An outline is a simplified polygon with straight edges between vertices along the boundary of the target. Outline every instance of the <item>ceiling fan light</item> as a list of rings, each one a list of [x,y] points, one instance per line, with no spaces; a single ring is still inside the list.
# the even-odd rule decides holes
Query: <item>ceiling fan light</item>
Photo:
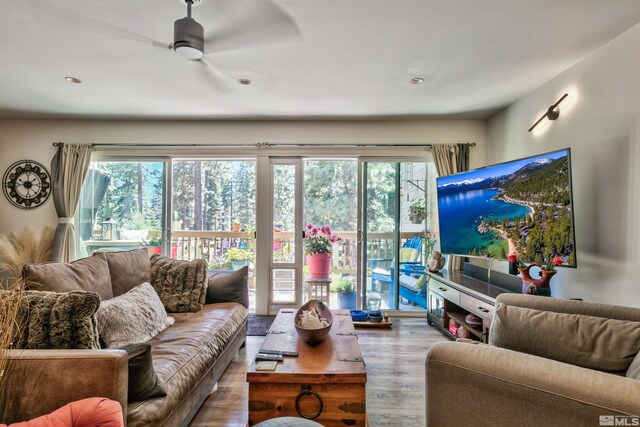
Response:
[[[176,53],[189,60],[196,60],[202,58],[203,52],[193,47],[187,45],[183,45],[177,46],[174,45],[174,49]]]
[[[174,23],[174,49],[177,53],[186,58],[191,60],[200,59],[204,53],[204,29],[198,22],[191,18],[186,17],[176,20]]]

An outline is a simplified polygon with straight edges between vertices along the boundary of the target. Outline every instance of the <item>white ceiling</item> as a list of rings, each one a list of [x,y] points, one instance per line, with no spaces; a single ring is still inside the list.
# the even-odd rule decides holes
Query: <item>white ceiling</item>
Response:
[[[0,0],[0,117],[52,117],[154,119],[313,118],[432,117],[484,118],[522,97],[640,21],[640,0],[540,0],[536,1],[492,0],[205,0],[193,10],[193,17],[205,27],[205,35],[216,32],[221,38],[204,46],[209,67],[185,60],[172,51],[152,45],[152,41],[172,43],[173,21],[186,15],[186,7],[177,0]],[[64,76],[78,76],[83,84],[66,83]],[[411,77],[424,77],[423,85],[408,84]],[[237,84],[239,77],[252,79],[250,87]]]

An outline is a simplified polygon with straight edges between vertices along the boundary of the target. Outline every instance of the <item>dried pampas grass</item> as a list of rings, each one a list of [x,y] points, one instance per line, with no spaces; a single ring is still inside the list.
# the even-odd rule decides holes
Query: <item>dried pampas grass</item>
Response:
[[[7,354],[14,341],[21,333],[17,318],[24,293],[25,288],[23,279],[19,279],[7,290],[0,290],[0,391],[3,389],[4,375],[9,366],[9,360]]]
[[[27,227],[18,233],[11,233],[7,236],[0,236],[0,271],[9,271],[14,277],[18,278],[22,276],[22,270],[24,265],[28,263],[39,263],[46,262],[50,260],[55,232],[55,229],[51,227],[45,227],[41,232],[39,238],[31,228]]]

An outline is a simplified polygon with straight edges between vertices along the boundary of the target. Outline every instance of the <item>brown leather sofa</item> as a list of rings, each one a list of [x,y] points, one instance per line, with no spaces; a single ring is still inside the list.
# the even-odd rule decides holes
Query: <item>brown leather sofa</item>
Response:
[[[204,401],[213,391],[216,383],[246,339],[248,311],[243,305],[235,302],[205,304],[203,309],[194,313],[172,313],[175,323],[151,339],[153,366],[168,396],[152,398],[142,402],[127,403],[128,369],[128,356],[124,350],[11,350],[8,355],[12,361],[6,380],[5,393],[0,400],[0,421],[8,423],[31,419],[50,412],[70,402],[89,397],[106,397],[120,402],[126,415],[126,422],[129,427],[146,426],[187,426]]]
[[[426,406],[427,426],[441,427],[452,426],[572,426],[628,425],[640,419],[640,355],[640,309],[528,295],[504,294],[498,296],[490,334],[490,345],[461,340],[434,344],[426,356]]]

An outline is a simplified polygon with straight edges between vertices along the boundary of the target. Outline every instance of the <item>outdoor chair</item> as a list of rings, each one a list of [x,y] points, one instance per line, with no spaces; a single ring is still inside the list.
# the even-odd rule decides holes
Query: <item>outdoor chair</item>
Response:
[[[382,283],[391,283],[393,274],[392,275],[391,269],[394,263],[392,258],[376,258],[370,259],[372,266],[372,273],[371,277],[372,281],[372,286],[374,291],[381,291]],[[404,242],[399,252],[400,268],[406,267],[412,265],[421,265],[420,257],[422,246],[422,239],[418,236],[414,236]]]
[[[400,269],[399,282],[399,293],[400,297],[406,299],[408,302],[427,309],[427,279],[425,265],[413,265],[408,265]],[[392,308],[395,302],[395,297],[394,268],[390,268],[391,276],[390,288],[388,306]]]

